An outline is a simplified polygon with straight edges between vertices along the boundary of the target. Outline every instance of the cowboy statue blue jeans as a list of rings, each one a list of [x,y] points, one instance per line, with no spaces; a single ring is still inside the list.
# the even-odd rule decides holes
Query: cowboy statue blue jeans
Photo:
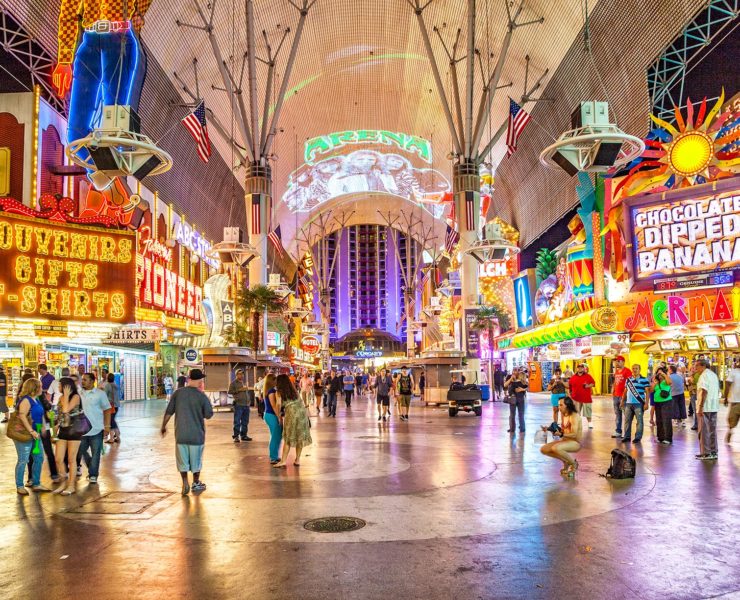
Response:
[[[73,65],[73,82],[70,100],[68,127],[68,142],[86,137],[93,128],[102,106],[119,104],[131,106],[133,110],[138,110],[142,86],[146,70],[146,57],[133,30],[124,32],[109,33],[85,32],[76,53]],[[88,159],[87,149],[82,149],[79,153],[80,158]]]

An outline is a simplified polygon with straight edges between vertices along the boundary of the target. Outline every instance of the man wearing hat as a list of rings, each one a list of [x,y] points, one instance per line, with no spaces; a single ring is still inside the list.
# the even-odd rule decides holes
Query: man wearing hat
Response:
[[[233,397],[234,412],[233,431],[233,442],[238,443],[241,441],[252,441],[252,438],[247,435],[249,422],[250,412],[249,400],[247,392],[248,388],[244,380],[245,375],[243,369],[238,369],[235,374],[236,378],[231,383],[227,393]]]
[[[613,408],[615,416],[615,430],[611,437],[622,439],[622,423],[623,413],[621,407],[622,398],[623,398],[627,379],[632,376],[632,371],[625,367],[625,359],[623,355],[619,355],[614,358],[614,365],[615,365],[613,389],[612,393],[613,401]]]
[[[200,474],[202,467],[202,459],[205,441],[205,420],[213,417],[213,408],[208,398],[202,391],[202,387],[205,376],[202,370],[197,368],[190,371],[188,383],[172,395],[165,411],[161,428],[162,437],[167,433],[166,426],[171,417],[175,415],[176,460],[178,469],[182,478],[182,495],[187,495],[191,489],[188,477],[189,472],[193,473],[192,492],[203,492],[206,488],[206,484],[200,480]]]

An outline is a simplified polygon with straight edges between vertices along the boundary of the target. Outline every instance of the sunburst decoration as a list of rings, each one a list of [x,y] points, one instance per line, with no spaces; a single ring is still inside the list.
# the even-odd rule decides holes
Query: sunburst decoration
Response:
[[[687,187],[732,176],[740,172],[740,112],[734,107],[720,114],[725,97],[724,90],[714,106],[707,114],[707,98],[703,100],[696,115],[694,104],[688,98],[685,119],[679,107],[674,107],[675,125],[650,114],[655,127],[645,139],[646,149],[640,157],[622,169],[618,175],[627,175],[614,189],[614,198],[636,195],[645,191],[655,192]]]

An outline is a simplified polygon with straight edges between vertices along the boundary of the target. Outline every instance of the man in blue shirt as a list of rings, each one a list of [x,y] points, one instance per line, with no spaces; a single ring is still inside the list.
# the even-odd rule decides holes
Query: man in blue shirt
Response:
[[[640,365],[636,364],[632,366],[632,376],[627,379],[621,405],[624,412],[624,436],[621,441],[625,443],[630,441],[633,416],[637,418],[637,426],[635,437],[632,442],[640,442],[643,434],[643,411],[648,409],[648,395],[652,388],[649,379],[641,375],[641,369]]]

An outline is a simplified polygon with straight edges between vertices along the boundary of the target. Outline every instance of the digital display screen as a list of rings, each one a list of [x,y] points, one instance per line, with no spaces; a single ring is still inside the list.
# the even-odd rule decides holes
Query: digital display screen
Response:
[[[673,340],[661,340],[660,345],[661,349],[667,351],[674,351],[682,349],[679,341]]]
[[[696,339],[690,339],[686,340],[686,346],[688,350],[695,351],[700,351],[701,349],[701,345],[700,340]]]
[[[737,334],[723,334],[723,339],[726,349],[736,349],[740,347],[738,340]]]
[[[713,350],[720,349],[721,345],[720,344],[719,335],[705,335],[704,339],[707,349]]]

